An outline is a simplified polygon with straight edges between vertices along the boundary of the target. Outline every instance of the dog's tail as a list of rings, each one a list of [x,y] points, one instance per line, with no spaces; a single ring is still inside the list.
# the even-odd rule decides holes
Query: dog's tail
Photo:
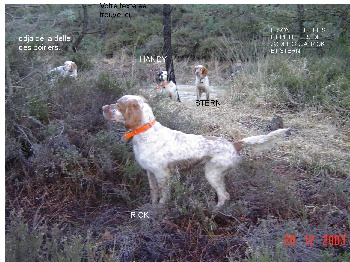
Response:
[[[282,140],[284,138],[290,135],[290,133],[289,129],[278,129],[265,135],[254,136],[248,137],[236,142],[234,142],[234,145],[238,153],[242,148],[253,146],[254,146],[254,149],[262,150],[268,148]]]

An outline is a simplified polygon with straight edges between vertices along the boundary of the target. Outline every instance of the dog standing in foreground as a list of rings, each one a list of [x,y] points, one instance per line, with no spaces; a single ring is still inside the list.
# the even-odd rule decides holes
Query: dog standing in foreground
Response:
[[[205,177],[217,194],[218,198],[217,208],[221,206],[231,197],[227,191],[226,192],[224,178],[225,174],[239,164],[240,160],[239,152],[243,147],[266,145],[276,142],[281,139],[289,133],[288,129],[279,129],[266,135],[248,137],[236,142],[230,142],[223,138],[218,137],[189,134],[167,128],[156,121],[151,108],[143,97],[131,95],[125,95],[118,100],[116,104],[106,105],[102,107],[104,117],[108,120],[124,123],[125,127],[129,132],[123,137],[132,140],[135,157],[140,166],[147,171],[151,192],[152,204],[164,204],[169,197],[170,191],[169,184],[171,175],[175,169],[187,168],[200,163],[205,163]]]
[[[156,79],[158,84],[157,89],[163,88],[165,95],[175,101],[181,102],[179,97],[177,89],[176,84],[173,80],[167,81],[167,75],[168,77],[167,71],[162,71],[157,74],[157,78]]]
[[[210,92],[208,74],[208,69],[202,65],[196,65],[193,71],[196,77],[195,84],[196,88],[197,100],[200,100],[202,95],[202,93],[206,93],[206,100],[209,100],[209,94]]]

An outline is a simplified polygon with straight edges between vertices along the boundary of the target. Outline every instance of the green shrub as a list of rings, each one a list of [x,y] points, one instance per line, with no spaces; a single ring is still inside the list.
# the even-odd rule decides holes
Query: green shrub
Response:
[[[10,222],[7,228],[7,232],[5,237],[5,241],[6,261],[13,262],[21,261],[26,262],[35,261],[39,257],[40,249],[43,243],[43,235],[41,230],[45,231],[47,227],[38,225],[33,230],[29,226],[24,220],[21,212],[16,213],[16,211],[13,211],[10,217]]]
[[[106,90],[114,93],[116,97],[118,97],[122,95],[124,91],[121,86],[121,83],[117,80],[108,72],[103,72],[98,75],[97,86],[99,88],[103,90]]]
[[[62,237],[63,230],[60,229],[57,224],[51,226],[51,230],[45,223],[39,223],[32,226],[29,226],[23,216],[22,212],[13,211],[9,218],[9,222],[7,225],[7,232],[5,238],[6,261],[11,262],[26,261],[30,262],[35,261],[96,261],[97,250],[96,243],[92,243],[91,233],[88,232],[86,236],[84,237],[79,234],[68,234],[68,237]]]
[[[272,250],[267,247],[265,247],[261,250],[255,250],[250,258],[247,259],[248,262],[285,262],[292,261],[289,259],[292,259],[288,255],[284,250],[284,248],[278,245],[276,248],[276,250]]]

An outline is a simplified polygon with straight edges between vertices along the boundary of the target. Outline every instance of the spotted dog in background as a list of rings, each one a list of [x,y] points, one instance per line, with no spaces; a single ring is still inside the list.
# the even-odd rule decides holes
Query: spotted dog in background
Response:
[[[162,71],[158,73],[157,74],[156,80],[158,85],[157,88],[158,89],[162,88],[162,91],[163,89],[165,95],[175,101],[181,102],[180,101],[175,81],[172,80],[168,81],[167,82],[167,78],[168,76],[167,71]]]

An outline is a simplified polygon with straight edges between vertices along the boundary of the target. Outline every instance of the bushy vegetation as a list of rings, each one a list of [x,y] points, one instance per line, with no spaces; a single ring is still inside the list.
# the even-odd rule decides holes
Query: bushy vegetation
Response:
[[[6,261],[308,261],[348,261],[350,256],[349,246],[322,246],[322,235],[350,235],[349,149],[350,105],[350,52],[348,39],[340,37],[339,23],[342,12],[350,12],[347,6],[326,6],[307,9],[309,17],[314,18],[314,27],[327,25],[334,34],[334,41],[321,52],[312,49],[306,50],[303,56],[268,55],[268,28],[280,27],[282,17],[284,25],[297,30],[295,6],[255,5],[174,5],[172,10],[173,28],[173,52],[178,83],[193,83],[191,68],[196,63],[206,64],[211,70],[210,80],[225,91],[224,108],[230,108],[230,114],[219,110],[208,113],[203,109],[205,121],[195,117],[197,112],[186,113],[185,105],[166,100],[154,91],[154,73],[164,66],[138,62],[141,55],[163,55],[162,5],[150,5],[145,9],[130,9],[132,19],[99,19],[100,6],[89,6],[89,31],[75,53],[68,46],[57,52],[18,51],[18,37],[27,32],[43,35],[67,34],[75,39],[81,32],[83,10],[79,5],[44,5],[8,6],[6,18],[6,78],[5,111]],[[247,153],[239,168],[227,176],[227,189],[231,196],[229,203],[219,212],[211,211],[216,202],[215,193],[202,175],[201,167],[173,175],[170,204],[165,208],[151,207],[147,177],[134,159],[131,144],[121,140],[125,131],[122,124],[109,123],[103,119],[101,106],[114,102],[123,94],[141,94],[149,101],[158,121],[170,128],[189,133],[224,136],[217,124],[217,119],[224,119],[234,129],[263,131],[266,126],[259,126],[259,117],[266,112],[297,116],[304,115],[303,122],[314,121],[308,125],[287,118],[295,136],[290,149],[274,154],[270,151],[257,155]],[[61,65],[64,60],[74,60],[79,67],[77,79],[51,78],[47,73],[51,67]],[[286,234],[296,234],[298,243],[294,246],[287,247],[281,244]],[[244,69],[231,79],[228,74],[238,59],[244,62]],[[309,141],[303,139],[312,132],[323,144],[314,149]],[[317,240],[314,247],[305,246],[304,236],[313,234]],[[149,219],[131,218],[131,212],[148,212]],[[325,118],[332,125],[325,130]],[[256,110],[252,116],[245,112],[250,109]]]

